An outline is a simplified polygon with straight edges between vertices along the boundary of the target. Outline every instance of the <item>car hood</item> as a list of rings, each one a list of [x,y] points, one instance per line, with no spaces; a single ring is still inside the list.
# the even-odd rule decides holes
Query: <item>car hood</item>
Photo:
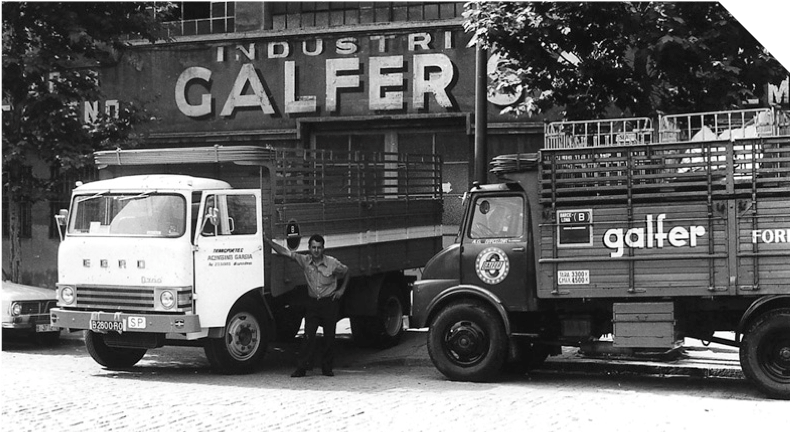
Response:
[[[54,289],[50,289],[13,283],[8,281],[2,281],[2,300],[22,300],[26,301],[45,300],[52,300],[56,299],[56,293]]]

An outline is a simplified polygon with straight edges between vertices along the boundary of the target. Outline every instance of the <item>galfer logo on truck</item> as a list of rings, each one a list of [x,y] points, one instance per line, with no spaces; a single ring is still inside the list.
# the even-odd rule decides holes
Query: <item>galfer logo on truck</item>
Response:
[[[603,241],[605,246],[616,251],[611,252],[610,256],[614,258],[623,257],[624,247],[637,248],[664,248],[667,244],[672,247],[697,246],[698,238],[706,234],[705,227],[697,225],[688,227],[680,226],[671,227],[666,233],[664,229],[664,221],[667,214],[658,214],[655,224],[652,215],[647,215],[645,227],[636,227],[625,230],[620,228],[607,230],[604,234]]]
[[[502,249],[494,247],[490,247],[481,251],[477,256],[475,265],[476,273],[481,280],[486,283],[492,285],[498,284],[504,280],[508,274],[510,266],[508,256]]]

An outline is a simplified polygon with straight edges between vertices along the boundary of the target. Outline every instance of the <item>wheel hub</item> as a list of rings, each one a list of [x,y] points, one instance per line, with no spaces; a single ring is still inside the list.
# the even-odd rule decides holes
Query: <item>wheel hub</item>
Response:
[[[445,338],[445,346],[451,358],[461,365],[469,365],[477,363],[484,357],[488,350],[487,338],[485,332],[477,324],[470,322],[458,322],[449,328]]]
[[[253,355],[260,343],[260,332],[257,321],[249,315],[237,315],[230,321],[228,331],[227,340],[228,351],[230,355],[239,360],[243,360]]]

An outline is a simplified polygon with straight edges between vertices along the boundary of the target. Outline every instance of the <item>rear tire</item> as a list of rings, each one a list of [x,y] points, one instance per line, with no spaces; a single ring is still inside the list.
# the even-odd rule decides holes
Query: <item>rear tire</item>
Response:
[[[224,331],[225,335],[219,338],[208,338],[204,344],[204,351],[214,371],[223,374],[243,374],[251,372],[258,368],[265,353],[267,345],[264,332],[263,309],[252,302],[236,304],[229,314]]]
[[[84,336],[86,348],[88,352],[95,361],[101,365],[108,368],[126,368],[134,366],[137,362],[141,360],[146,353],[148,349],[140,348],[121,348],[106,346],[103,334],[93,332],[86,330]]]
[[[781,308],[768,311],[755,319],[747,328],[740,346],[740,362],[745,376],[770,397],[778,399],[789,399],[789,308]]]
[[[502,320],[491,307],[479,301],[460,301],[448,305],[440,311],[430,325],[427,343],[428,352],[436,368],[451,380],[481,382],[493,380],[501,371],[507,356],[508,341]]]
[[[381,290],[378,301],[377,316],[373,317],[367,316],[350,317],[350,323],[353,336],[356,346],[367,348],[387,348],[397,345],[401,340],[403,333],[403,320],[405,305],[399,292],[397,283],[385,283]]]

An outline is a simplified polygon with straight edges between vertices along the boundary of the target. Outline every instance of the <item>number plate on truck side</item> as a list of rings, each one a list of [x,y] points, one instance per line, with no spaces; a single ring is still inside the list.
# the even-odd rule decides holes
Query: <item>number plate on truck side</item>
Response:
[[[126,324],[124,320],[115,321],[101,320],[90,320],[90,330],[97,332],[109,332],[107,331],[119,332],[126,331]]]
[[[575,285],[590,284],[590,277],[589,270],[572,270],[570,271],[558,271],[558,285]]]

